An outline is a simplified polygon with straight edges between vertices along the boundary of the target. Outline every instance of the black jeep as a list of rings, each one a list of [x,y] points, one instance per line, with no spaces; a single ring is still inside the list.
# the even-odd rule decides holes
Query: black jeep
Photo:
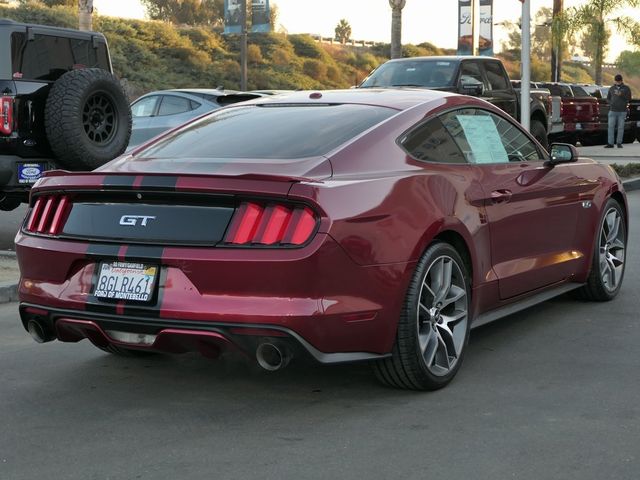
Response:
[[[131,114],[126,95],[119,81],[113,76],[106,38],[98,33],[18,23],[0,18],[0,210],[13,210],[23,201],[27,200],[30,187],[46,170],[57,168],[69,170],[91,170],[122,154],[128,145],[131,129]]]

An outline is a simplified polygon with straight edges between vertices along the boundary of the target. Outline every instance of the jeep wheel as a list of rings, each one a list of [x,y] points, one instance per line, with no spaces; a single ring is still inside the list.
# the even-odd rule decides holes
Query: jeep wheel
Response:
[[[0,196],[0,211],[10,211],[14,210],[20,206],[21,202],[20,198],[9,196]]]
[[[539,143],[548,151],[549,143],[546,129],[540,121],[536,120],[531,120],[530,128],[530,132]]]
[[[102,69],[95,68],[68,71],[55,82],[47,99],[45,110],[45,126],[47,137],[53,152],[61,165],[72,170],[92,170],[115,158],[124,152],[128,144],[131,132],[131,111],[124,91],[118,80],[110,73]]]

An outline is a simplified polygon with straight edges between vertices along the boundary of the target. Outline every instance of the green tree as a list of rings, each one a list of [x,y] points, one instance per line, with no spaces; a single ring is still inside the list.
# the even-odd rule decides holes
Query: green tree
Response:
[[[635,76],[640,75],[640,52],[631,51],[625,50],[617,57],[616,63],[619,69],[629,75],[633,75]]]
[[[637,21],[627,16],[615,15],[624,7],[636,7],[640,4],[640,0],[592,0],[579,7],[574,7],[569,11],[575,28],[580,28],[587,37],[589,43],[593,44],[592,60],[595,72],[594,77],[597,84],[602,84],[602,67],[606,50],[610,36],[609,23],[619,32],[634,40],[634,34],[639,29]]]
[[[159,20],[170,22],[176,24],[199,25],[208,25],[219,26],[223,24],[224,20],[224,0],[142,0],[142,3],[145,7],[150,19]]]
[[[345,44],[350,38],[352,33],[352,29],[349,23],[346,19],[341,19],[338,24],[335,28],[335,37],[340,43]]]

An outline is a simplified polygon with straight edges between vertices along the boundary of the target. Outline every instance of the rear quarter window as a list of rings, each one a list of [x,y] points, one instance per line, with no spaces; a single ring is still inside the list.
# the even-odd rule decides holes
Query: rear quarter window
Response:
[[[241,158],[286,160],[324,155],[398,112],[394,109],[365,105],[342,104],[336,105],[300,105],[266,104],[259,106],[240,106],[220,110],[184,128],[140,153],[140,157],[169,158],[181,159],[188,158],[223,158],[228,159]]]

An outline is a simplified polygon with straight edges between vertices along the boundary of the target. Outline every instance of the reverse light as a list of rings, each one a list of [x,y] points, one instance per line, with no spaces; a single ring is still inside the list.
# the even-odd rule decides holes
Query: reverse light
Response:
[[[279,204],[271,204],[265,205],[255,202],[243,202],[236,211],[232,219],[230,227],[225,237],[225,243],[230,245],[261,246],[293,246],[302,245],[308,241],[315,231],[318,219],[314,212],[307,206],[290,206]]]
[[[12,97],[8,96],[2,96],[0,99],[0,133],[7,135],[11,134],[13,130],[13,114],[14,102]]]
[[[68,196],[57,196],[42,196],[37,198],[24,228],[27,232],[40,234],[57,235],[61,232],[70,211],[71,203]]]

